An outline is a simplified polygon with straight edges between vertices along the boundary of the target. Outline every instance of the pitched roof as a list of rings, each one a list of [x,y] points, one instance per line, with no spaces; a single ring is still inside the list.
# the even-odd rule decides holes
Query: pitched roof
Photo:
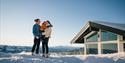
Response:
[[[92,31],[98,31],[100,29],[114,33],[125,36],[125,22],[124,24],[116,23],[107,22],[95,21],[89,21],[80,31],[71,41],[71,43],[85,43],[80,41],[83,40],[84,41],[83,37]]]

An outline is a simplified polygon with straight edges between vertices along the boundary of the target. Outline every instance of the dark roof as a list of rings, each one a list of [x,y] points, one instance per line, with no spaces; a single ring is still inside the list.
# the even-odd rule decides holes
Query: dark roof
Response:
[[[125,22],[124,24],[116,23],[105,22],[97,21],[89,21],[81,30],[71,41],[71,43],[84,43],[84,41],[83,37],[92,31],[99,31],[99,29],[100,29],[111,32],[117,34],[124,36],[125,36]]]

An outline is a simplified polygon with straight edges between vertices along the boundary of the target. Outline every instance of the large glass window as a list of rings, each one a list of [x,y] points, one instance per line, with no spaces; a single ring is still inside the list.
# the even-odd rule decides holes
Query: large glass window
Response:
[[[98,54],[98,45],[96,44],[87,44],[86,46],[87,50],[87,54]]]
[[[113,33],[105,31],[102,31],[102,41],[108,41],[113,40],[117,40],[117,35]]]
[[[89,42],[97,42],[98,40],[98,34],[96,33],[92,34],[91,36],[87,37],[86,41]]]
[[[102,53],[105,54],[110,53],[114,53],[118,52],[117,44],[113,43],[108,43],[110,44],[102,44]]]

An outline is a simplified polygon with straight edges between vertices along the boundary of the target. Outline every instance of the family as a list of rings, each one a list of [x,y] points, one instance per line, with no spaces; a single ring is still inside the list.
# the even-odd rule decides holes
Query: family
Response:
[[[32,51],[32,55],[39,54],[40,41],[41,43],[42,41],[42,56],[47,58],[49,56],[48,52],[49,54],[49,49],[48,45],[49,39],[51,36],[52,29],[51,29],[53,26],[50,22],[49,20],[44,21],[41,25],[41,23],[40,19],[36,19],[34,20],[35,24],[33,26],[33,31],[34,39],[34,43],[32,49],[31,53]]]

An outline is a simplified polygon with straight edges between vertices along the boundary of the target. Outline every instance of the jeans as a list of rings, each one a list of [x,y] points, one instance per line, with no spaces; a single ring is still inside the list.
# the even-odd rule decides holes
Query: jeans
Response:
[[[32,49],[32,54],[36,48],[36,54],[40,54],[39,53],[40,41],[40,37],[38,40],[35,36],[34,39],[34,43]]]
[[[42,50],[43,54],[48,54],[49,50],[48,45],[49,38],[45,38],[42,42]]]

